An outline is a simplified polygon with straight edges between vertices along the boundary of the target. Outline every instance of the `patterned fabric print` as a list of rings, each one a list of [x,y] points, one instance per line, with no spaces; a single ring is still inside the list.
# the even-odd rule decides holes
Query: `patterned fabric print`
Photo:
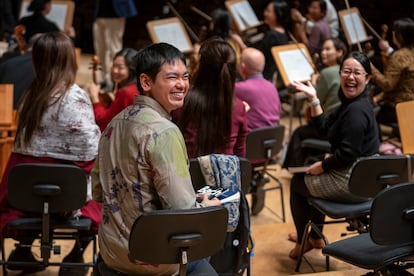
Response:
[[[48,108],[43,116],[39,126],[34,133],[31,142],[26,147],[14,148],[13,152],[40,157],[49,157],[59,159],[75,161],[89,161],[95,159],[98,149],[98,144],[101,132],[95,121],[92,104],[87,94],[78,85],[74,84],[61,100],[55,103]],[[22,140],[25,135],[21,135]],[[52,98],[51,102],[55,101]]]
[[[134,104],[126,108],[113,118],[105,130],[99,143],[99,153],[98,158],[100,183],[94,183],[94,199],[103,199],[103,219],[99,231],[99,245],[102,257],[107,265],[128,275],[173,275],[176,270],[176,265],[151,265],[140,262],[130,262],[128,255],[128,243],[130,230],[136,218],[144,212],[161,209],[187,209],[196,207],[196,198],[188,167],[188,158],[186,152],[184,140],[178,127],[170,121],[170,116],[162,106],[152,98],[147,96],[137,96],[134,100]]]
[[[362,202],[368,200],[365,198],[359,197],[353,194],[349,190],[349,182],[352,171],[354,166],[357,163],[355,162],[350,166],[340,170],[332,170],[327,173],[322,174],[313,176],[314,175],[305,175],[305,184],[309,191],[312,196],[336,201],[341,202]]]
[[[241,186],[241,176],[239,158],[236,156],[220,154],[209,154],[211,155],[202,156],[197,158],[200,164],[201,171],[204,177],[206,184],[213,187],[221,187],[225,189],[229,189],[235,191],[233,193],[240,192]],[[239,208],[240,200],[235,200],[231,202],[227,202],[223,204],[229,212],[228,227],[227,231],[231,232],[235,230],[238,224],[239,218]]]

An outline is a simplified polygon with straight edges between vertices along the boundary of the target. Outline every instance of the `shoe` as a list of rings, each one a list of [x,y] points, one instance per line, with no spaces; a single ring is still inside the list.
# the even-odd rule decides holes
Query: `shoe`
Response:
[[[59,270],[59,276],[74,276],[74,275],[78,276],[82,276],[87,275],[89,268],[90,267],[78,266],[69,267],[67,266],[61,266]],[[83,259],[82,255],[78,255],[70,254],[69,255],[65,257],[62,261],[62,263],[84,263],[84,259]]]
[[[253,191],[252,192],[252,202],[251,213],[252,215],[256,215],[259,214],[264,207],[265,195],[265,189],[264,191],[263,187],[256,187],[258,188]]]
[[[303,255],[313,249],[322,249],[325,245],[325,243],[323,239],[315,239],[309,238],[306,243],[304,248]],[[301,245],[298,243],[296,243],[294,248],[290,251],[289,256],[290,258],[294,259],[298,259],[300,253]],[[297,240],[297,235],[296,238]]]
[[[40,262],[36,260],[32,253],[31,254],[30,248],[23,248],[19,246],[17,246],[10,254],[7,261],[10,262],[29,262],[36,263],[38,264],[31,265],[17,264],[11,265],[7,265],[7,269],[10,270],[18,270],[23,272],[24,273],[33,273],[45,270],[46,267]]]

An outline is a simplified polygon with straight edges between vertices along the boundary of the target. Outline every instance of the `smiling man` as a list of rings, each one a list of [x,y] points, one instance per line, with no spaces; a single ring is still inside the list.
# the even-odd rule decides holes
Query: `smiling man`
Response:
[[[100,141],[98,161],[99,167],[99,183],[94,183],[94,198],[103,202],[102,221],[99,231],[99,239],[100,253],[105,264],[112,269],[130,275],[172,275],[178,271],[178,265],[150,264],[130,260],[128,256],[128,245],[130,230],[137,217],[144,212],[160,209],[186,209],[208,205],[220,205],[219,200],[204,198],[201,204],[197,203],[189,172],[187,152],[182,134],[176,125],[170,121],[170,112],[182,106],[189,87],[189,76],[183,55],[177,48],[165,43],[159,43],[143,48],[137,55],[137,86],[141,95],[136,97],[133,104],[122,111],[109,123]],[[206,261],[197,263],[196,267],[202,266],[207,275],[217,275],[212,267]]]

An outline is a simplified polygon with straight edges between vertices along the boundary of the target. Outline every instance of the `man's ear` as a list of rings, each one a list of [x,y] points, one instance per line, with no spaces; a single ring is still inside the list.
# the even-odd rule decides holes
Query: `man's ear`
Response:
[[[145,93],[146,92],[147,92],[151,90],[152,84],[151,78],[147,75],[145,74],[141,74],[140,77],[140,82],[142,87]]]

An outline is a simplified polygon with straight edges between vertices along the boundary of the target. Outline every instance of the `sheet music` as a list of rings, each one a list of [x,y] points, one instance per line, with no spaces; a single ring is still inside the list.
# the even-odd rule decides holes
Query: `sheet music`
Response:
[[[260,25],[260,23],[255,13],[250,5],[248,1],[241,1],[241,2],[234,4],[230,6],[230,10],[234,16],[235,18],[236,23],[239,28],[240,31],[243,31],[249,28]]]
[[[312,67],[309,63],[309,61],[305,58],[306,54],[303,49],[293,49],[295,50],[283,51],[279,52],[279,57],[283,65],[288,78],[290,83],[294,80],[299,81],[305,81],[310,80],[310,75],[314,72]]]
[[[348,14],[343,16],[344,23],[346,26],[347,31],[352,44],[355,44],[359,42],[366,41],[367,39],[363,25],[357,13],[350,13]]]
[[[172,23],[154,26],[154,31],[159,41],[160,42],[164,42],[173,45],[183,52],[191,51],[191,45],[188,45],[188,44],[185,38],[186,36],[183,32],[182,28],[178,22],[174,22]]]

